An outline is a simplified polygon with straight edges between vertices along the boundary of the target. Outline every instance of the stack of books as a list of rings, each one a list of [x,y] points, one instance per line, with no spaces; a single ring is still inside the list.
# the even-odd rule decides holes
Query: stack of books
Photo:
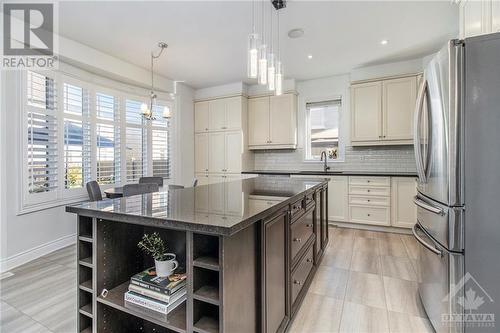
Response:
[[[155,268],[152,267],[131,277],[128,292],[124,294],[126,306],[139,307],[165,315],[174,310],[179,305],[183,303],[186,298],[186,273],[181,273],[173,274],[168,277],[158,277],[155,272]]]

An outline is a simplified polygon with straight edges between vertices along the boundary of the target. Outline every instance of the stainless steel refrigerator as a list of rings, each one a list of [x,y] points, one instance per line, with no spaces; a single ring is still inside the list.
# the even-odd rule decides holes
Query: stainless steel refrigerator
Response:
[[[414,200],[417,207],[417,220],[412,232],[419,244],[419,256],[417,261],[420,299],[436,332],[500,332],[500,32],[493,34],[448,42],[427,65],[417,99],[414,127],[414,147],[418,174],[417,195]],[[495,328],[495,314],[499,320]]]

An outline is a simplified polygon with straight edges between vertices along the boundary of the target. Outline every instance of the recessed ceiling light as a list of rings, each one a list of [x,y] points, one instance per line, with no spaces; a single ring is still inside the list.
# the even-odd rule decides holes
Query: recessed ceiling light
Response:
[[[306,57],[309,59],[312,59],[313,58],[312,54],[310,54]]]
[[[288,36],[291,38],[299,38],[303,36],[304,34],[304,30],[300,28],[297,28],[293,29],[288,32]]]
[[[381,41],[380,44],[383,45],[387,45],[388,44],[388,40],[385,39]]]

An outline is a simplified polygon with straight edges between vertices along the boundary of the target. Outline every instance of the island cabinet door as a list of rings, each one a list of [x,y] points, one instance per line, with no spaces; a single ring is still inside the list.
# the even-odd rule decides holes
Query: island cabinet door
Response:
[[[262,333],[272,333],[283,332],[289,320],[289,313],[290,309],[288,299],[289,292],[288,273],[287,237],[288,217],[288,212],[284,211],[275,216],[263,221],[261,238],[262,240],[262,297]]]
[[[328,217],[327,219],[328,213],[328,188],[322,188],[319,202],[321,207],[321,215],[320,213],[321,219],[321,246],[322,250],[324,250],[328,244],[329,236]]]

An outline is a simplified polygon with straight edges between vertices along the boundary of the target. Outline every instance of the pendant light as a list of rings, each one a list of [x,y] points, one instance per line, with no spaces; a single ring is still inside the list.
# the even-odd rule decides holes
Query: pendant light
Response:
[[[248,53],[247,74],[248,78],[256,79],[258,77],[259,53],[258,55],[259,49],[259,36],[256,32],[255,27],[256,20],[255,15],[255,0],[252,0],[252,32],[248,38]]]
[[[265,11],[264,7],[265,1],[262,1],[262,42],[259,49],[259,66],[258,83],[261,85],[266,85],[267,83],[267,69],[268,65],[267,58],[267,47],[265,37]]]
[[[280,44],[280,12],[278,8],[277,13],[277,51],[277,56],[278,58],[276,62],[275,84],[275,95],[280,96],[278,95],[282,95],[283,91],[283,70],[281,61]]]
[[[268,57],[268,90],[270,91],[274,91],[275,89],[275,73],[276,75],[275,67],[275,63],[276,59],[274,54],[273,51],[274,42],[273,29],[273,12],[271,12],[270,19],[270,51]]]
[[[151,86],[149,106],[145,103],[141,104],[140,112],[144,119],[149,120],[156,120],[153,111],[156,104],[156,100],[157,96],[154,90],[154,72],[153,70],[154,60],[160,57],[164,49],[165,49],[169,46],[163,42],[158,42],[158,46],[160,49],[157,55],[154,54],[154,51],[151,52]],[[164,107],[163,113],[162,114],[163,118],[171,118],[171,112],[168,107]]]

